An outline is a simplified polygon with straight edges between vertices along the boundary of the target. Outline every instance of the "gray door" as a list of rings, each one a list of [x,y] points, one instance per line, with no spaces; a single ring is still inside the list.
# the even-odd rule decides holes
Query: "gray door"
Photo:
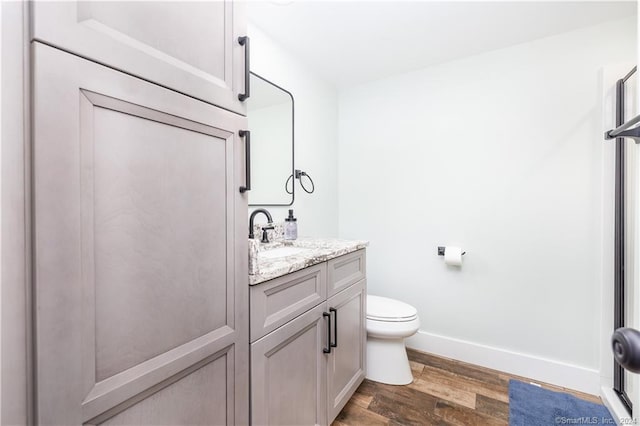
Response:
[[[33,43],[34,80],[34,194],[37,421],[41,424],[173,424],[213,425],[247,423],[248,410],[248,292],[246,254],[246,200],[239,195],[243,145],[236,132],[246,123],[243,117],[39,43]]]
[[[221,1],[53,1],[37,1],[32,4],[33,24],[32,34],[34,39],[63,49],[205,101],[239,113],[245,113],[245,105],[238,100],[238,93],[244,93],[244,47],[237,42],[238,37],[247,35],[242,2],[233,3],[229,0]]]
[[[251,407],[252,425],[326,425],[326,356],[322,351],[327,343],[327,322],[323,318],[324,302],[252,344],[251,349]]]
[[[328,307],[335,309],[334,320],[337,333],[337,340],[334,340],[335,345],[327,361],[328,415],[329,422],[333,421],[365,377],[366,331],[366,280],[362,280],[347,289],[329,298],[327,302]]]

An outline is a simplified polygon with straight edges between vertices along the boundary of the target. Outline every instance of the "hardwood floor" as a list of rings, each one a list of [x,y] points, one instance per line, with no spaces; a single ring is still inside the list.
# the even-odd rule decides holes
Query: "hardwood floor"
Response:
[[[414,382],[405,386],[393,386],[365,380],[334,422],[332,426],[357,425],[466,425],[477,426],[508,425],[509,408],[508,391],[509,378],[529,382],[533,380],[413,350],[407,350],[414,376]],[[592,402],[601,403],[599,397],[574,391],[551,385],[539,383],[542,387],[556,391],[562,391]]]

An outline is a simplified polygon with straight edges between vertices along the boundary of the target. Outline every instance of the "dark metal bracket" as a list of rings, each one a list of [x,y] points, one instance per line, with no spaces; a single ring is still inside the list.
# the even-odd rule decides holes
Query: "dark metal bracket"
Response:
[[[640,127],[636,127],[631,129],[615,132],[616,129],[605,132],[605,139],[608,140],[619,138],[628,138],[633,139],[636,143],[640,143]]]
[[[437,252],[438,256],[444,256],[445,254],[445,246],[438,246],[437,248]],[[462,252],[461,255],[465,255],[466,254],[466,250],[465,252]]]
[[[629,138],[634,140],[636,144],[640,143],[640,126],[636,127],[632,127],[640,123],[640,114],[625,122],[624,121],[624,85],[629,78],[637,71],[637,65],[624,77],[617,82],[616,99],[616,128],[605,132],[604,137],[605,140],[610,140],[620,138]]]

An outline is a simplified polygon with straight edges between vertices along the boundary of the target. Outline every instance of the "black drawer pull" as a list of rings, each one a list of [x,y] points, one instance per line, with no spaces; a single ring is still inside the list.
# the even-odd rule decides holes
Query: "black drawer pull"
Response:
[[[329,311],[334,313],[334,341],[329,345],[332,347],[337,347],[338,343],[337,334],[338,336],[338,321],[337,310],[334,308],[330,308]]]
[[[323,317],[328,317],[327,328],[328,337],[327,346],[326,348],[323,348],[323,353],[327,353],[327,354],[331,353],[331,347],[332,349],[331,340],[331,328],[332,330],[331,321],[331,314],[326,312],[323,312]]]
[[[245,186],[240,186],[239,189],[240,193],[243,193],[247,191],[251,190],[251,172],[250,149],[250,131],[246,130],[239,130],[239,136],[245,138]]]
[[[238,94],[238,99],[243,102],[250,97],[250,41],[248,36],[243,36],[238,38],[238,41],[240,45],[244,46],[245,60],[245,74],[244,72],[245,80],[245,93]]]

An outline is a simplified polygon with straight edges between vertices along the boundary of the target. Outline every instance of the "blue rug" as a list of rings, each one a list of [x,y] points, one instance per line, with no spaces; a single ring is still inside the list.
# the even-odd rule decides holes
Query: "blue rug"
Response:
[[[543,426],[566,425],[612,425],[616,424],[605,406],[580,399],[565,393],[551,391],[540,387],[514,380],[509,380],[509,426]]]

